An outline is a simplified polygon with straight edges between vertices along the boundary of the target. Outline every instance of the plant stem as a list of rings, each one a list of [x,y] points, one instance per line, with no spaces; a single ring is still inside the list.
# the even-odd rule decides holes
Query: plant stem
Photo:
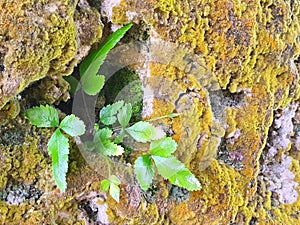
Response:
[[[108,157],[104,156],[105,157],[108,169],[108,180],[111,175],[110,163]]]
[[[153,118],[148,120],[145,120],[145,122],[150,122],[155,121],[166,118],[170,118],[171,119],[179,116],[181,114],[177,113],[172,113],[170,114],[158,117]],[[117,128],[113,128],[113,131],[117,131],[123,128],[120,126],[115,127]],[[130,123],[129,126],[133,125],[134,124],[136,123]]]

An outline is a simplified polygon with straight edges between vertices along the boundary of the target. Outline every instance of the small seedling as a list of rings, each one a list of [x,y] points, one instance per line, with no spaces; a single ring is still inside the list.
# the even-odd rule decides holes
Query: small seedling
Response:
[[[109,194],[110,194],[112,198],[118,202],[119,202],[120,190],[119,186],[121,183],[121,181],[114,175],[112,175],[108,178],[110,179],[105,179],[101,181],[101,187],[102,191],[103,191],[107,192],[109,189]]]
[[[178,160],[173,155],[177,148],[177,144],[171,137],[167,137],[164,131],[159,128],[154,126],[148,121],[140,121],[131,125],[129,124],[132,114],[132,107],[130,103],[124,103],[124,101],[120,101],[102,108],[99,113],[100,123],[105,128],[99,129],[99,124],[95,125],[95,133],[93,141],[86,143],[86,147],[91,151],[95,150],[104,156],[117,156],[122,155],[124,151],[123,147],[119,145],[126,136],[133,138],[136,142],[149,143],[149,153],[141,155],[135,160],[134,167],[134,172],[138,182],[143,190],[148,190],[152,183],[155,173],[155,168],[162,177],[169,180],[173,184],[180,187],[183,187],[190,191],[200,190],[201,186],[196,177],[187,169],[183,163]],[[112,191],[116,195],[116,188],[112,184],[116,185],[116,181],[114,184],[110,178],[102,182],[102,189],[107,191],[110,186],[110,195]],[[151,121],[164,118],[174,118],[178,116],[176,113],[152,119]],[[120,126],[114,129],[114,130],[108,127],[118,122]],[[111,177],[110,170],[109,168],[109,177]],[[112,196],[115,200],[117,198]]]
[[[58,113],[56,109],[48,105],[44,106],[42,105],[39,107],[34,107],[28,110],[25,115],[33,125],[42,128],[56,128],[49,141],[47,145],[49,154],[52,158],[52,174],[55,182],[58,187],[61,191],[65,191],[67,186],[66,179],[66,175],[68,168],[69,140],[62,132],[62,131],[69,135],[73,137],[82,135],[85,131],[85,126],[83,122],[79,118],[72,114],[67,116],[59,123],[59,118]]]

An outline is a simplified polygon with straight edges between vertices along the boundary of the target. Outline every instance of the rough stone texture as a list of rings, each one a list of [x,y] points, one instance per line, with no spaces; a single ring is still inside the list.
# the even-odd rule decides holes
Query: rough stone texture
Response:
[[[299,89],[299,34],[300,4],[294,1],[179,1],[158,0],[160,1],[121,1],[119,6],[112,7],[112,21],[116,24],[142,20],[151,27],[149,36],[184,46],[202,59],[211,76],[210,81],[204,73],[199,86],[176,70],[184,57],[178,60],[171,54],[166,56],[175,58],[168,66],[149,63],[147,70],[150,77],[163,76],[175,83],[187,84],[180,91],[191,97],[180,100],[192,102],[186,111],[190,116],[183,116],[182,121],[174,122],[181,126],[173,126],[180,145],[177,155],[189,165],[192,171],[197,174],[204,188],[200,191],[191,193],[190,199],[185,202],[163,209],[156,203],[158,215],[152,224],[282,224],[299,224],[299,200],[297,192],[299,188],[299,154],[292,151],[295,122],[293,112],[286,112],[291,108],[298,107]],[[153,116],[160,115],[176,108],[176,97],[167,103],[160,99],[153,99]],[[177,90],[171,87],[163,86],[166,94],[179,96]],[[278,125],[278,119],[274,119],[274,113],[278,117],[282,116],[283,124],[289,122],[284,119],[286,113],[291,122],[286,125]],[[215,155],[208,153],[216,151],[218,156],[206,169],[205,159],[210,159]],[[225,136],[219,128],[218,135],[213,134],[213,124],[225,128]],[[272,159],[267,157],[270,148],[274,143],[276,152]],[[194,150],[195,144],[190,144],[199,134],[198,149]],[[118,212],[123,210],[121,206],[111,221],[121,220]],[[211,138],[218,136],[223,138],[221,144]],[[132,218],[136,225],[145,219],[136,214],[140,218],[139,222]],[[161,44],[162,55],[166,44]],[[286,141],[280,144],[274,139]],[[126,223],[128,218],[117,224]],[[218,85],[212,84],[217,79]],[[276,130],[276,135],[271,134]],[[207,97],[211,100],[206,102]],[[105,1],[109,6],[109,1]],[[280,173],[283,177],[279,178]]]
[[[77,0],[64,1],[58,0],[36,1],[12,1],[0,0],[0,6],[1,10],[0,15],[0,63],[1,67],[0,74],[0,109],[13,97],[25,89],[29,84],[46,76],[51,76],[55,79],[64,75],[68,75],[72,72],[74,67],[82,57],[86,55],[92,43],[102,36],[102,24],[98,13],[90,8],[86,2],[81,0],[79,5]]]
[[[16,120],[1,128],[0,155],[1,176],[0,187],[6,193],[12,193],[13,185],[28,195],[28,185],[39,192],[13,201],[18,204],[11,205],[3,194],[0,206],[0,223],[5,224],[90,224],[174,224],[178,225],[213,224],[300,224],[300,200],[298,195],[300,178],[300,143],[299,70],[300,5],[298,1],[258,1],[236,1],[232,0],[212,1],[207,0],[197,1],[148,0],[144,1],[115,1],[103,0],[101,12],[113,21],[113,28],[131,21],[148,28],[149,41],[158,40],[185,47],[185,51],[176,51],[176,57],[163,50],[169,46],[163,44],[161,57],[172,58],[167,64],[161,64],[154,60],[133,66],[143,79],[157,96],[149,100],[145,116],[152,117],[163,115],[173,111],[179,111],[181,116],[173,120],[160,121],[159,125],[169,127],[179,144],[176,154],[198,177],[203,187],[201,191],[189,193],[189,198],[178,201],[182,196],[181,190],[171,191],[168,182],[158,178],[150,191],[144,193],[134,184],[125,184],[121,186],[121,200],[118,204],[109,197],[99,192],[101,176],[89,169],[80,157],[76,148],[72,149],[68,179],[68,189],[66,193],[60,193],[55,190],[50,171],[50,160],[46,152],[46,144],[49,137],[45,130],[33,128],[19,116]],[[205,67],[205,72],[201,73],[195,78],[192,71],[193,67],[182,69],[184,58],[189,58],[189,54],[196,55]],[[51,69],[50,74],[61,73],[64,60]],[[34,68],[26,67],[19,70],[24,74]],[[139,40],[140,35],[129,34],[130,38]],[[20,135],[22,129],[26,130],[25,135]],[[8,140],[4,137],[10,137],[13,132],[14,136]],[[21,11],[13,10],[11,15]],[[5,7],[8,13],[11,7]]]

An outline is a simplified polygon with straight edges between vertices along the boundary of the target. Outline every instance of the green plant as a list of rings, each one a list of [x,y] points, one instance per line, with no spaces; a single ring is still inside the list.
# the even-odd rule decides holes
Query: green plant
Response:
[[[55,182],[58,187],[61,191],[65,191],[67,185],[66,180],[66,175],[68,168],[69,141],[69,140],[62,132],[62,131],[69,135],[73,137],[82,135],[85,131],[85,126],[83,122],[79,118],[72,114],[67,116],[60,122],[58,113],[56,109],[48,105],[44,106],[42,105],[39,107],[34,107],[26,111],[25,115],[33,125],[43,128],[56,128],[51,137],[47,145],[49,154],[52,158],[52,174]]]
[[[97,151],[105,157],[120,156],[124,154],[124,149],[121,145],[125,138],[132,138],[137,142],[148,143],[149,149],[148,154],[143,154],[136,159],[134,163],[134,172],[138,182],[143,190],[147,190],[151,185],[156,171],[164,178],[169,180],[173,184],[191,191],[200,190],[201,186],[197,179],[173,154],[177,148],[177,143],[170,137],[166,137],[166,133],[158,127],[152,125],[150,121],[166,118],[173,118],[179,115],[174,113],[147,121],[140,121],[130,125],[130,121],[133,114],[132,104],[122,101],[118,101],[102,108],[99,114],[100,124],[94,126],[95,131],[93,139],[84,143],[87,149],[91,151]],[[68,167],[69,139],[60,131],[63,131],[73,137],[82,135],[85,131],[85,125],[81,120],[72,114],[65,117],[59,124],[58,112],[52,107],[47,105],[29,109],[25,114],[32,124],[38,127],[55,127],[56,129],[52,135],[48,143],[48,151],[52,158],[52,171],[55,182],[60,190],[65,191],[66,187],[66,175]],[[71,90],[75,92],[79,85],[87,95],[95,95],[103,88],[105,80],[104,75],[97,75],[98,70],[103,63],[108,53],[124,35],[133,24],[130,24],[121,28],[109,36],[109,38],[102,44],[98,50],[92,50],[80,65],[80,83],[73,77],[67,78],[71,86]],[[119,178],[111,174],[109,162],[107,159],[108,171],[108,179],[101,180],[101,188],[104,192],[109,190],[110,195],[117,201],[119,201],[120,191],[119,185],[121,184]],[[120,125],[112,130],[112,125],[116,123]]]
[[[115,46],[125,34],[132,26],[134,24],[129,24],[119,29],[110,35],[102,45],[96,50],[91,50],[86,58],[81,62],[79,70],[80,74],[80,81],[71,76],[65,78],[69,83],[71,87],[71,92],[75,92],[79,84],[85,93],[89,95],[96,95],[103,88],[105,80],[105,75],[97,75],[97,73],[111,49],[115,47]]]
[[[99,125],[95,125],[95,134],[93,140],[85,143],[88,150],[93,151],[97,151],[105,157],[122,155],[124,151],[123,147],[120,145],[125,137],[132,137],[135,141],[149,144],[149,153],[139,156],[134,163],[134,172],[138,182],[143,190],[147,190],[151,186],[155,173],[155,168],[162,177],[169,180],[173,184],[177,186],[186,188],[188,190],[192,191],[201,189],[201,185],[195,176],[187,169],[183,163],[178,160],[173,155],[177,148],[177,144],[171,137],[167,137],[164,131],[159,128],[154,126],[148,121],[140,121],[131,125],[129,124],[132,114],[132,107],[130,103],[124,103],[124,101],[119,101],[101,109],[99,115],[102,128],[100,130]],[[103,182],[102,186],[107,187],[102,189],[107,191],[110,186],[110,195],[112,191],[113,193],[112,197],[118,201],[117,195],[118,189],[114,186],[118,186],[121,182],[113,182],[111,179],[112,176],[109,169],[109,179],[104,181]],[[155,118],[155,120],[163,118],[173,118],[179,115],[177,114],[171,114],[169,115]],[[114,129],[110,128],[110,126],[118,122],[120,126]]]
[[[114,175],[112,175],[108,178],[110,179],[105,179],[101,181],[101,189],[106,192],[109,190],[109,192],[113,199],[114,199],[118,202],[119,202],[120,190],[119,186],[121,183],[121,181]]]

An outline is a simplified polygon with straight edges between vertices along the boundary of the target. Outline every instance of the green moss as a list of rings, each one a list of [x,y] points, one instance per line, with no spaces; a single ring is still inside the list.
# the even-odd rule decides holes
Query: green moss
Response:
[[[3,125],[8,124],[6,123],[10,120],[8,119],[12,119],[16,118],[20,111],[20,105],[18,101],[17,97],[13,97],[8,104],[6,104],[4,108],[0,110],[0,126]]]
[[[133,111],[133,115],[131,121],[132,122],[141,120],[141,114],[143,107],[143,95],[142,84],[139,78],[137,73],[133,70],[129,68],[123,68],[107,80],[103,89],[99,95],[105,96],[106,100],[106,104],[111,104],[116,101],[123,100],[128,103],[132,104]]]

